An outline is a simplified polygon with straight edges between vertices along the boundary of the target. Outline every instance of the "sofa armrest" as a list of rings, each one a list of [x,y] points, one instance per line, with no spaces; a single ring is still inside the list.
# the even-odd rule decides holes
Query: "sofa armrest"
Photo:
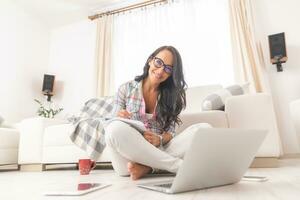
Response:
[[[20,133],[19,152],[19,156],[18,160],[19,164],[28,164],[41,163],[42,159],[42,151],[43,141],[44,129],[49,126],[59,124],[66,123],[66,121],[65,120],[55,119],[51,119],[39,117],[35,117],[33,118],[29,118],[22,120],[18,126]]]
[[[225,103],[225,111],[227,114],[228,123],[230,128],[263,129],[268,130],[268,135],[267,135],[256,156],[261,157],[279,157],[281,154],[281,146],[275,113],[271,96],[267,94],[261,93],[256,94],[251,94],[229,97]]]
[[[19,134],[18,130],[10,128],[6,128],[0,127],[0,165],[12,164],[16,164],[18,161],[18,152],[19,138]]]
[[[176,133],[180,133],[181,132],[189,126],[198,123],[208,123],[214,127],[222,128],[226,128],[228,127],[227,116],[226,118],[226,113],[222,111],[202,111],[204,112],[192,113],[185,113],[180,115],[180,119],[182,120],[182,125],[176,128]]]

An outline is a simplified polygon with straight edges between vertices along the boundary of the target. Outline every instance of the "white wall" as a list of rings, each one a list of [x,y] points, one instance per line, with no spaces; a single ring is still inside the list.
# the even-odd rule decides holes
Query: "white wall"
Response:
[[[36,98],[42,97],[40,93],[42,85],[42,76],[47,66],[48,61],[49,39],[49,31],[45,25],[41,23],[38,19],[26,12],[12,1],[6,0],[1,0],[0,3],[0,92],[1,96],[0,105],[0,115],[2,115],[7,122],[16,122],[26,117],[34,116],[38,106],[32,99]]]
[[[38,105],[32,100],[36,98],[41,100],[45,99],[41,92],[43,78],[43,74],[47,73],[56,75],[55,94],[53,98],[54,102],[59,106],[65,108],[61,116],[79,111],[85,101],[96,96],[96,76],[94,64],[95,36],[96,28],[95,24],[88,19],[64,26],[52,29],[39,18],[26,10],[21,5],[8,0],[1,0],[0,3],[0,75],[0,91],[1,97],[0,110],[0,114],[8,122],[17,122],[27,117],[36,116]]]
[[[273,97],[278,120],[278,123],[282,140],[284,153],[299,153],[299,149],[300,133],[296,134],[290,118],[289,109],[289,103],[293,100],[300,98],[300,29],[299,25],[300,15],[300,11],[299,13],[300,4],[300,0],[257,0],[253,2],[257,33],[260,40],[261,40],[263,49]],[[271,34],[279,33],[285,31],[288,59],[287,63],[283,64],[283,72],[277,72],[275,66],[270,64],[268,40],[267,36]]]
[[[85,101],[96,96],[96,72],[94,62],[95,39],[96,29],[96,24],[88,19],[57,28],[51,31],[50,42],[50,49],[48,73],[56,75],[56,84],[54,89],[56,94],[54,95],[53,99],[55,103],[64,108],[62,116],[79,112]]]
[[[62,117],[79,111],[85,101],[96,96],[96,77],[94,63],[95,37],[96,29],[95,23],[87,19],[64,26],[52,29],[38,17],[22,7],[23,6],[8,0],[0,0],[0,7],[0,92],[1,96],[0,105],[0,114],[8,122],[17,122],[25,118],[35,116],[38,106],[33,100],[36,98],[42,100],[45,98],[41,93],[43,78],[43,74],[47,73],[56,75],[55,86],[55,94],[53,99],[56,105],[65,109],[60,115]]]

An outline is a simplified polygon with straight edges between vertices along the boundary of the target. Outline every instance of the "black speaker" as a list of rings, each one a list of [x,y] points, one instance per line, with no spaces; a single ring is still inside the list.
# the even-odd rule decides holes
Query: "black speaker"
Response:
[[[44,74],[43,85],[42,89],[43,93],[50,94],[54,93],[53,92],[54,84],[55,76],[53,75]]]
[[[271,63],[277,65],[277,71],[282,71],[282,68],[281,63],[285,63],[287,60],[287,56],[285,40],[285,36],[284,32],[280,33],[271,35],[268,36],[269,42],[270,55]]]

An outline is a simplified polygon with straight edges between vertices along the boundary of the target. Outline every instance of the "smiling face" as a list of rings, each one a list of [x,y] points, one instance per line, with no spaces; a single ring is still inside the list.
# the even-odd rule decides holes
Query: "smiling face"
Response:
[[[160,85],[159,84],[161,83],[171,76],[172,72],[173,60],[173,56],[171,52],[169,50],[165,49],[161,51],[154,57],[149,61],[149,65],[150,65],[148,73],[149,75],[148,77],[152,83]]]

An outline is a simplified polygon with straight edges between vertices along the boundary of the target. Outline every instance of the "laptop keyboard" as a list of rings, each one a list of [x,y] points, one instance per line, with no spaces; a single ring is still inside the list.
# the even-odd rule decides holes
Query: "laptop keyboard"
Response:
[[[167,188],[171,188],[172,184],[173,183],[165,183],[167,184],[163,184],[155,185],[155,186]]]

